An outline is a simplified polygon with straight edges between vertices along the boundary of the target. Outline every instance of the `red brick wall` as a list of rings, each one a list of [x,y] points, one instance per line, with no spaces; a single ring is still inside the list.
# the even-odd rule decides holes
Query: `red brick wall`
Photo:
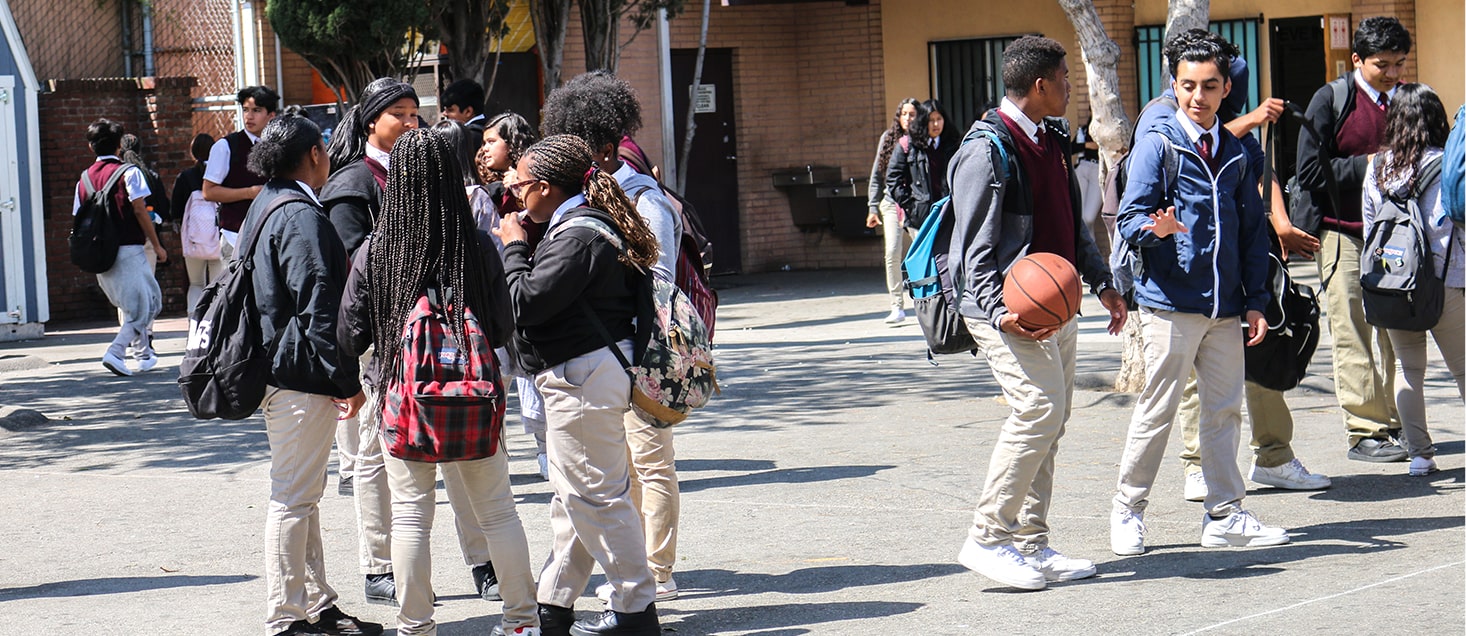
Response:
[[[51,92],[41,94],[39,100],[48,291],[52,322],[115,317],[115,311],[98,286],[95,275],[82,272],[70,263],[67,239],[71,226],[71,212],[78,176],[95,159],[84,139],[88,124],[103,117],[122,123],[126,131],[140,136],[147,157],[170,190],[178,173],[192,163],[187,150],[193,134],[190,94],[196,80],[189,78],[58,80],[50,83]],[[174,262],[158,269],[158,278],[163,290],[165,314],[183,312],[187,284],[177,233],[167,232],[160,237]]]

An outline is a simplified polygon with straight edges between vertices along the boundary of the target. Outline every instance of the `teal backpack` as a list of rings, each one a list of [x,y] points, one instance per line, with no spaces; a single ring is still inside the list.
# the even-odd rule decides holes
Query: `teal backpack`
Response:
[[[1447,216],[1457,224],[1462,224],[1466,216],[1466,105],[1463,105],[1456,114],[1454,126],[1445,145],[1442,166],[1441,201]]]

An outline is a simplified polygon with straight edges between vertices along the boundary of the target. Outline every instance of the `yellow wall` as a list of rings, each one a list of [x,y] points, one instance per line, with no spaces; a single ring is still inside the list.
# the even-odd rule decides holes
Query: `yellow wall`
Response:
[[[1460,0],[1416,0],[1416,45],[1412,51],[1411,58],[1417,66],[1420,81],[1431,85],[1440,96],[1450,115],[1466,100],[1466,46],[1463,46],[1462,33],[1466,31],[1466,5]]]

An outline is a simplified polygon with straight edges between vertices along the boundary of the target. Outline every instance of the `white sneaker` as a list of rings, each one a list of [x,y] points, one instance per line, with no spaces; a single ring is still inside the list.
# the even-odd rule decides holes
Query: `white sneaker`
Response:
[[[105,353],[102,359],[102,365],[117,376],[132,376],[133,372],[128,368],[125,361],[120,357],[110,353]]]
[[[1194,470],[1186,474],[1184,486],[1184,498],[1187,501],[1198,502],[1204,501],[1209,492],[1202,471],[1198,470]]]
[[[156,367],[159,362],[159,358],[155,354],[147,357],[139,359],[137,373],[146,372],[151,370]]]
[[[1024,555],[1024,560],[1032,567],[1042,573],[1046,580],[1052,582],[1065,582],[1087,578],[1096,575],[1096,568],[1091,561],[1082,559],[1070,558],[1046,546],[1042,551],[1032,555]]]
[[[1416,476],[1424,476],[1438,471],[1437,465],[1432,458],[1420,457],[1414,457],[1410,459],[1409,471],[1409,475]]]
[[[1143,520],[1144,510],[1136,511],[1124,506],[1116,505],[1112,511],[1111,522],[1111,547],[1114,554],[1124,556],[1144,554],[1144,542],[1145,526]]]
[[[678,589],[674,580],[670,578],[664,583],[656,583],[655,602],[669,601],[678,598],[679,594]],[[596,588],[596,595],[602,602],[609,603],[614,589],[611,583],[607,582],[602,584]]]
[[[1025,590],[1040,590],[1046,587],[1045,575],[1026,561],[1022,555],[1011,545],[1004,545],[993,547],[984,547],[969,537],[958,555],[959,562],[969,569],[995,581],[1013,587]]]
[[[544,453],[538,453],[537,458],[538,470],[539,474],[544,480],[548,481],[548,468],[547,455]]]
[[[541,636],[542,633],[539,627],[521,626],[508,633],[508,636]],[[495,626],[491,632],[491,636],[507,636],[501,626]]]
[[[890,313],[884,320],[885,323],[889,325],[894,325],[902,323],[906,318],[904,309],[897,307],[893,307]]]
[[[1312,474],[1295,458],[1286,464],[1273,468],[1259,466],[1254,462],[1249,474],[1249,479],[1256,483],[1282,489],[1295,490],[1322,490],[1331,486],[1331,481],[1327,476]]]
[[[1201,543],[1202,547],[1255,547],[1280,545],[1288,543],[1290,539],[1285,529],[1265,526],[1251,513],[1246,511],[1237,511],[1222,519],[1214,519],[1208,514],[1203,514],[1203,531]]]

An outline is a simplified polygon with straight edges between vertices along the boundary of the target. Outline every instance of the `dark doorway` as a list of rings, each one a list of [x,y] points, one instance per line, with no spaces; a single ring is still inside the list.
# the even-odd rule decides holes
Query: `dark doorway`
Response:
[[[733,84],[732,49],[708,49],[705,53],[701,79],[704,97],[712,97],[700,105],[701,112],[695,115],[697,126],[688,159],[685,197],[696,208],[715,251],[712,272],[716,274],[741,272],[741,255]],[[681,152],[685,138],[685,126],[696,57],[696,49],[677,49],[672,51],[672,94],[677,152]],[[671,164],[677,159],[668,157],[664,162]]]
[[[513,112],[522,116],[537,130],[539,125],[540,98],[542,94],[539,75],[540,67],[537,55],[531,52],[518,53],[503,53],[500,57],[496,76],[491,67],[485,77],[493,77],[493,84],[487,97],[484,115],[490,119],[502,112]],[[493,64],[492,54],[488,64]]]
[[[1305,110],[1315,91],[1327,82],[1323,22],[1322,16],[1270,20],[1271,78],[1272,95],[1293,102]],[[1285,183],[1295,172],[1296,152],[1299,124],[1290,117],[1285,119],[1277,141],[1277,170],[1279,181]]]

